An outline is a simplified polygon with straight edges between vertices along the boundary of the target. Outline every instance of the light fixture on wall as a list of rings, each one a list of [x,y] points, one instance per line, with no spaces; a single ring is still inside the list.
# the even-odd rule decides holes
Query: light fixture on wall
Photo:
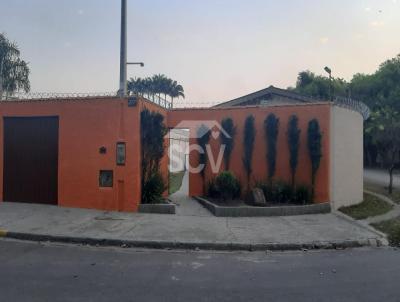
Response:
[[[120,166],[126,165],[125,164],[126,160],[126,143],[124,142],[117,142],[116,149],[116,164]]]

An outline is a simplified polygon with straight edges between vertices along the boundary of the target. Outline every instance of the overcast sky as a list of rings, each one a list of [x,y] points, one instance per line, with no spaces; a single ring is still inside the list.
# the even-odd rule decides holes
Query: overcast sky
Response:
[[[400,53],[400,1],[392,0],[246,0],[128,0],[128,59],[132,61],[145,61],[145,68],[129,67],[128,77],[138,76],[143,77],[158,73],[163,73],[183,84],[187,97],[186,102],[212,102],[228,100],[273,85],[284,88],[294,85],[298,71],[307,69],[321,74],[325,65],[331,66],[336,76],[348,79],[356,72],[371,73],[385,60]],[[32,91],[37,92],[101,92],[114,91],[118,89],[119,66],[120,0],[0,0],[0,31],[19,44],[24,59],[30,62]]]

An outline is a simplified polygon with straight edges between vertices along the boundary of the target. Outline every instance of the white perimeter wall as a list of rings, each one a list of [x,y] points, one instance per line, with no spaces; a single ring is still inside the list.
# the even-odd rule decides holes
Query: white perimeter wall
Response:
[[[333,208],[337,209],[341,207],[360,203],[363,199],[363,118],[359,113],[348,109],[332,105],[331,110],[331,172],[331,199]]]

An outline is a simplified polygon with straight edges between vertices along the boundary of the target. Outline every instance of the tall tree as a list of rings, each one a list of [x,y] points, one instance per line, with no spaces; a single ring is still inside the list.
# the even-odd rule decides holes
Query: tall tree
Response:
[[[146,109],[141,112],[140,118],[141,144],[142,171],[141,175],[142,179],[142,203],[150,203],[160,198],[164,190],[164,182],[160,172],[160,162],[165,154],[164,138],[167,133],[167,129],[164,122],[164,116],[156,112],[151,112]]]
[[[249,115],[246,119],[244,124],[243,143],[243,148],[244,152],[242,160],[243,161],[243,165],[245,169],[247,178],[247,192],[249,192],[250,188],[250,179],[252,171],[252,163],[254,147],[255,135],[256,135],[255,124],[255,119],[253,115]]]
[[[351,81],[350,85],[353,97],[357,98],[365,103],[373,110],[375,110],[385,106],[391,106],[400,112],[400,55],[395,57],[382,63],[376,72],[370,75],[362,74],[356,74]]]
[[[400,111],[400,54],[395,57],[385,61],[381,64],[376,72],[368,74],[355,73],[353,77],[349,83],[342,79],[336,78],[333,79],[334,92],[336,96],[350,97],[364,102],[373,110],[378,109],[385,105],[394,106],[396,110]],[[329,87],[330,81],[328,77],[316,75],[315,73],[307,70],[299,73],[297,78],[296,87],[292,90],[313,97],[323,98],[325,99],[329,97]]]
[[[287,136],[290,155],[290,160],[289,160],[291,172],[291,176],[292,180],[291,181],[293,189],[295,186],[295,179],[298,162],[298,158],[300,143],[300,135],[301,131],[298,127],[298,118],[296,115],[292,115],[289,119]]]
[[[388,105],[372,113],[366,132],[366,133],[371,134],[378,148],[379,154],[383,162],[384,167],[388,169],[389,177],[389,181],[388,190],[389,194],[392,194],[393,188],[393,173],[395,168],[399,168],[400,140],[400,113]]]
[[[179,97],[185,98],[184,90],[182,85],[178,84],[176,81],[172,81],[168,91],[169,91],[169,95],[171,98],[171,104],[173,108],[175,98],[181,98]]]
[[[398,112],[400,112],[400,55],[397,56],[383,62],[375,72],[371,74],[366,74],[356,73],[349,83],[339,79],[334,79],[333,83],[335,96],[342,96],[347,97],[364,102],[373,112],[377,112],[388,105]],[[315,75],[312,71],[301,71],[298,76],[296,86],[293,90],[300,93],[315,97],[327,99],[329,95],[329,78]],[[364,130],[364,163],[371,166],[382,165],[387,165],[376,156],[382,153],[376,139],[377,132],[372,132],[366,133]],[[365,124],[365,129],[374,127],[370,118]]]
[[[332,83],[333,88],[333,92],[334,96],[348,96],[349,92],[348,88],[348,84],[345,80],[338,78],[333,78],[331,84],[331,80],[328,77],[317,75],[310,71],[301,71],[298,75],[296,86],[293,90],[299,93],[313,97],[328,100],[330,99],[330,88]]]
[[[320,161],[322,156],[322,145],[321,143],[322,139],[322,135],[319,123],[317,119],[314,119],[309,122],[308,127],[307,139],[308,149],[310,159],[311,163],[311,173],[312,195],[313,200],[315,196],[315,189],[316,175],[320,165]]]
[[[222,132],[220,137],[221,143],[221,144],[225,146],[224,155],[223,153],[224,158],[225,170],[229,170],[230,164],[231,155],[234,147],[234,138],[236,134],[236,128],[235,126],[232,118],[226,118],[222,120],[221,125],[225,132],[225,133]]]
[[[276,169],[277,147],[277,141],[279,130],[279,118],[277,118],[275,114],[271,113],[267,117],[264,122],[265,135],[267,146],[267,152],[266,156],[268,165],[268,178],[271,183],[272,179],[275,174]]]
[[[30,71],[26,62],[20,58],[20,51],[17,45],[11,42],[7,39],[5,35],[0,33],[0,100],[7,98],[12,95],[21,89],[28,93],[30,89],[29,75]]]
[[[164,87],[163,88],[164,82],[166,78],[164,75],[160,74],[157,74],[152,76],[151,81],[153,87],[152,88],[155,94],[159,96],[160,98],[160,96],[163,91]]]
[[[386,107],[390,107],[397,112],[400,112],[400,55],[388,60],[381,64],[376,72],[372,74],[357,74],[353,76],[350,84],[352,95],[355,98],[362,101],[369,106],[373,113],[375,112],[379,117],[382,113],[380,110],[387,111]],[[383,155],[382,144],[378,145],[378,139],[377,135],[381,134],[376,131],[365,132],[364,133],[364,161],[367,165],[374,166],[378,165],[378,152],[380,155],[379,165],[388,166],[386,155]],[[373,129],[375,122],[372,118],[365,122],[365,129]]]

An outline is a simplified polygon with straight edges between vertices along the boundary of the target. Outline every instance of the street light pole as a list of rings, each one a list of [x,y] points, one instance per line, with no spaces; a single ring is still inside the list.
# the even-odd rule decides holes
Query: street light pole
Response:
[[[329,89],[330,97],[330,101],[332,102],[334,101],[333,90],[333,83],[332,70],[328,67],[327,66],[323,69],[329,74],[329,79],[330,85]]]
[[[142,62],[128,62],[125,64],[130,65],[139,65],[140,67],[144,67],[144,63]]]
[[[120,97],[125,97],[127,94],[127,0],[121,0],[121,34],[120,57],[120,74],[119,91],[118,93]]]

